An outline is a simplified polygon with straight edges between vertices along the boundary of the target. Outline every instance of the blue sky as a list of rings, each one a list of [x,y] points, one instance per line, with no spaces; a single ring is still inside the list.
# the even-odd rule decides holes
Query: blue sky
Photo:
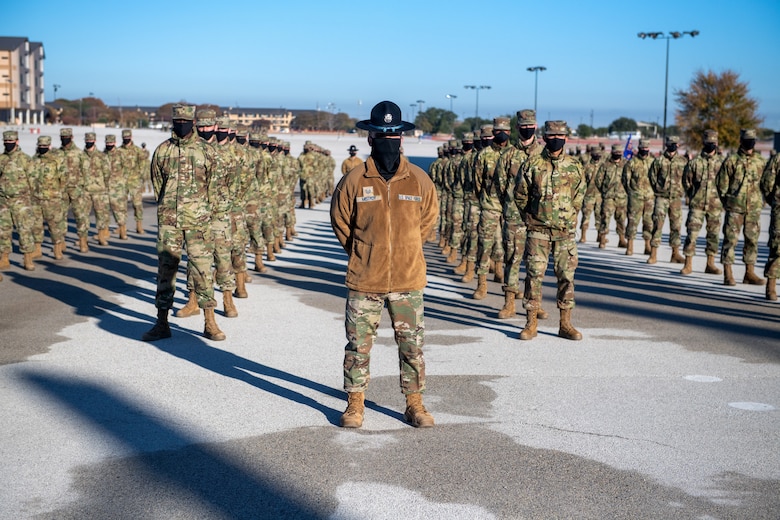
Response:
[[[674,89],[685,89],[697,70],[734,71],[747,82],[766,126],[780,132],[780,30],[780,0],[708,1],[522,1],[485,2],[398,0],[391,2],[344,1],[154,2],[145,0],[119,3],[70,3],[39,1],[3,2],[0,35],[25,37],[44,43],[46,99],[53,99],[53,84],[59,84],[58,97],[77,99],[92,92],[109,104],[158,106],[169,101],[208,102],[226,106],[337,110],[365,119],[374,103],[388,98],[399,104],[408,120],[418,99],[426,101],[421,107],[451,107],[444,95],[453,93],[452,108],[462,118],[476,113],[476,91],[464,89],[464,85],[486,85],[492,88],[479,91],[479,116],[488,118],[534,107],[534,74],[525,70],[530,66],[545,66],[548,70],[538,73],[538,119],[564,119],[574,126],[585,123],[606,126],[621,115],[644,121],[663,121],[666,40],[638,39],[637,32],[701,31],[697,38],[686,37],[670,42],[668,123],[674,122]]]

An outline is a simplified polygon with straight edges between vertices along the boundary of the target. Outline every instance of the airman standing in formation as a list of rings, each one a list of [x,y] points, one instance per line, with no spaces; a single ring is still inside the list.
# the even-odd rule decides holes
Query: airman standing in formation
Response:
[[[633,244],[640,221],[642,225],[642,237],[644,241],[644,254],[650,254],[653,222],[652,218],[654,206],[654,193],[648,177],[649,170],[654,160],[650,152],[650,142],[645,139],[640,139],[637,152],[625,163],[622,174],[622,182],[628,198],[627,212],[628,216],[626,230],[626,255],[633,256]]]
[[[766,291],[766,300],[777,301],[776,281],[780,274],[780,156],[775,153],[768,162],[763,172],[760,184],[761,191],[766,201],[771,207],[771,211],[768,242],[769,253],[763,276],[767,277]]]
[[[583,159],[583,172],[586,180],[587,186],[582,209],[582,217],[580,227],[581,234],[579,242],[586,243],[586,233],[589,227],[590,217],[594,213],[596,230],[600,229],[601,213],[601,194],[595,183],[596,173],[602,162],[602,153],[599,145],[591,145],[590,152],[587,157]]]
[[[136,233],[140,234],[144,234],[143,223],[143,203],[144,181],[148,175],[149,170],[148,151],[135,145],[132,136],[132,130],[128,129],[123,129],[121,134],[122,138],[122,143],[118,150],[125,154],[124,163],[126,170],[126,176],[127,190],[132,203],[136,225]]]
[[[606,238],[613,215],[616,223],[616,232],[619,238],[618,247],[624,248],[628,245],[625,238],[626,230],[627,195],[622,182],[622,174],[624,165],[622,145],[614,144],[611,148],[611,153],[608,159],[601,162],[596,172],[594,183],[601,196],[600,220],[598,230],[598,248],[606,248]]]
[[[684,258],[680,253],[681,240],[680,233],[682,218],[682,207],[683,187],[682,182],[683,172],[687,162],[685,158],[678,153],[679,137],[675,136],[667,136],[664,153],[655,159],[649,170],[648,176],[655,195],[655,202],[653,216],[653,230],[651,242],[651,251],[647,263],[652,264],[657,263],[657,251],[661,244],[662,233],[666,217],[668,212],[670,225],[669,244],[672,248],[671,263],[684,263]]]
[[[105,138],[105,147],[104,152],[106,156],[108,169],[106,179],[110,208],[118,227],[117,232],[121,240],[128,240],[126,224],[128,208],[128,177],[135,165],[126,154],[116,147],[116,135],[108,134]]]
[[[110,177],[108,160],[105,154],[99,151],[96,144],[96,134],[88,131],[85,135],[84,162],[86,175],[85,179],[83,196],[87,216],[94,209],[97,233],[96,237],[101,246],[107,246],[109,238],[110,205],[107,181]]]
[[[51,136],[38,136],[36,152],[31,161],[29,179],[32,190],[32,194],[41,209],[43,219],[47,223],[53,246],[54,259],[59,260],[63,258],[65,234],[67,229],[67,219],[64,199],[66,176],[64,166],[51,151]]]
[[[9,258],[12,248],[11,236],[15,226],[19,240],[19,249],[23,256],[23,263],[24,269],[31,271],[35,269],[33,261],[33,254],[35,247],[33,228],[35,219],[30,184],[28,176],[30,158],[19,148],[17,131],[13,130],[3,131],[3,139],[4,151],[0,158],[0,269],[6,269],[10,266]]]
[[[65,204],[66,202],[65,214],[71,209],[75,220],[80,252],[84,253],[88,252],[89,215],[91,208],[91,203],[85,191],[89,175],[89,161],[85,153],[73,143],[73,133],[71,128],[61,128],[60,133],[61,146],[56,152],[57,158],[64,163],[66,175]]]

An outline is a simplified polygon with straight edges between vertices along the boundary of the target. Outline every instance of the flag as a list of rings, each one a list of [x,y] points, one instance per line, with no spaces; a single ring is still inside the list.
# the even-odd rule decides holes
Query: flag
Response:
[[[632,134],[629,134],[624,148],[623,157],[627,159],[631,159],[633,155],[633,150],[631,142]]]

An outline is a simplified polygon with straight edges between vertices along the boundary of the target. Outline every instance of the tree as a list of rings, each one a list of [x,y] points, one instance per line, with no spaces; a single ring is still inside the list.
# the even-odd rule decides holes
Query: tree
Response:
[[[579,124],[577,127],[577,135],[581,138],[586,139],[594,135],[594,130],[591,126],[584,124]]]
[[[739,81],[739,75],[729,69],[720,74],[710,71],[706,72],[699,70],[695,75],[687,90],[676,90],[674,94],[679,107],[674,117],[683,139],[692,149],[701,148],[703,130],[712,129],[718,131],[720,148],[735,148],[739,145],[739,133],[742,128],[758,128],[763,121],[756,113],[758,105],[757,101],[749,96],[748,83]]]
[[[610,134],[615,133],[630,133],[636,132],[638,127],[636,121],[633,119],[625,117],[620,117],[612,122],[608,127],[608,131]]]
[[[454,124],[457,116],[454,112],[434,107],[430,107],[423,112],[418,114],[414,122],[416,127],[424,133],[437,134],[452,134],[454,129]]]

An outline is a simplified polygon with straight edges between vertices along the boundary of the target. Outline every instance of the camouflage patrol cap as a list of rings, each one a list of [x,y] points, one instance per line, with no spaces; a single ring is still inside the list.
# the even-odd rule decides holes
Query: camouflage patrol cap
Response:
[[[622,153],[623,152],[622,145],[618,144],[613,144],[611,147],[611,153]]]
[[[270,136],[265,139],[270,143],[277,143],[278,139],[276,137]]]
[[[639,148],[649,148],[650,146],[650,140],[646,139],[640,139],[638,145]]]
[[[72,137],[73,133],[72,128],[61,128],[60,131],[60,137]]]
[[[228,116],[221,116],[216,118],[216,123],[217,127],[222,129],[227,128],[229,128],[230,122],[230,120]]]
[[[85,141],[96,141],[96,133],[94,132],[86,132],[85,135]]]
[[[497,117],[493,119],[493,123],[494,131],[501,131],[505,130],[507,131],[511,130],[510,125],[510,118],[504,117]]]
[[[129,129],[123,129],[121,133],[122,138],[128,138],[132,137],[132,131]]]
[[[227,127],[230,129],[235,131],[237,129],[238,125],[237,121],[235,120],[230,119],[228,115],[228,123]]]
[[[568,135],[568,127],[566,121],[560,120],[555,120],[551,121],[547,120],[549,121],[545,121],[544,128],[544,135]]]
[[[195,106],[181,104],[177,104],[172,106],[172,119],[193,120],[195,119]]]
[[[283,143],[283,147],[285,150],[289,150],[291,147],[291,143],[288,141],[284,141]]]
[[[465,132],[467,133],[464,133],[462,141],[465,142],[473,142],[474,140],[474,133],[470,132]]]
[[[39,136],[37,139],[37,145],[40,146],[50,146],[51,144],[51,137],[49,136]]]
[[[678,136],[674,135],[672,135],[666,137],[666,144],[679,144],[680,140]]]
[[[531,109],[525,109],[523,110],[517,111],[517,125],[535,125],[537,124],[535,111]]]
[[[717,144],[718,142],[718,132],[714,130],[708,129],[703,132],[703,142],[706,143],[712,143]]]
[[[449,141],[450,147],[451,149],[460,150],[462,149],[462,144],[460,140],[455,139]]]
[[[248,135],[249,131],[248,127],[244,125],[238,125],[236,131],[236,135],[241,136]]]
[[[105,136],[105,143],[108,144],[115,144],[116,142],[116,135],[112,134],[109,134]]]
[[[757,134],[755,130],[756,129],[741,129],[740,132],[740,139],[753,139],[753,140],[757,139]]]
[[[449,140],[448,141],[448,145],[450,148],[454,148],[457,146],[458,142],[458,140],[456,139],[451,139]]]
[[[212,126],[216,124],[216,112],[211,109],[203,109],[197,111],[196,118],[196,126]]]
[[[249,141],[253,141],[260,142],[262,141],[262,134],[258,132],[249,132]]]
[[[6,141],[14,141],[18,140],[18,132],[15,130],[8,130],[3,132],[3,140]]]
[[[480,133],[480,137],[483,138],[489,138],[493,137],[493,125],[483,125],[481,128]]]

